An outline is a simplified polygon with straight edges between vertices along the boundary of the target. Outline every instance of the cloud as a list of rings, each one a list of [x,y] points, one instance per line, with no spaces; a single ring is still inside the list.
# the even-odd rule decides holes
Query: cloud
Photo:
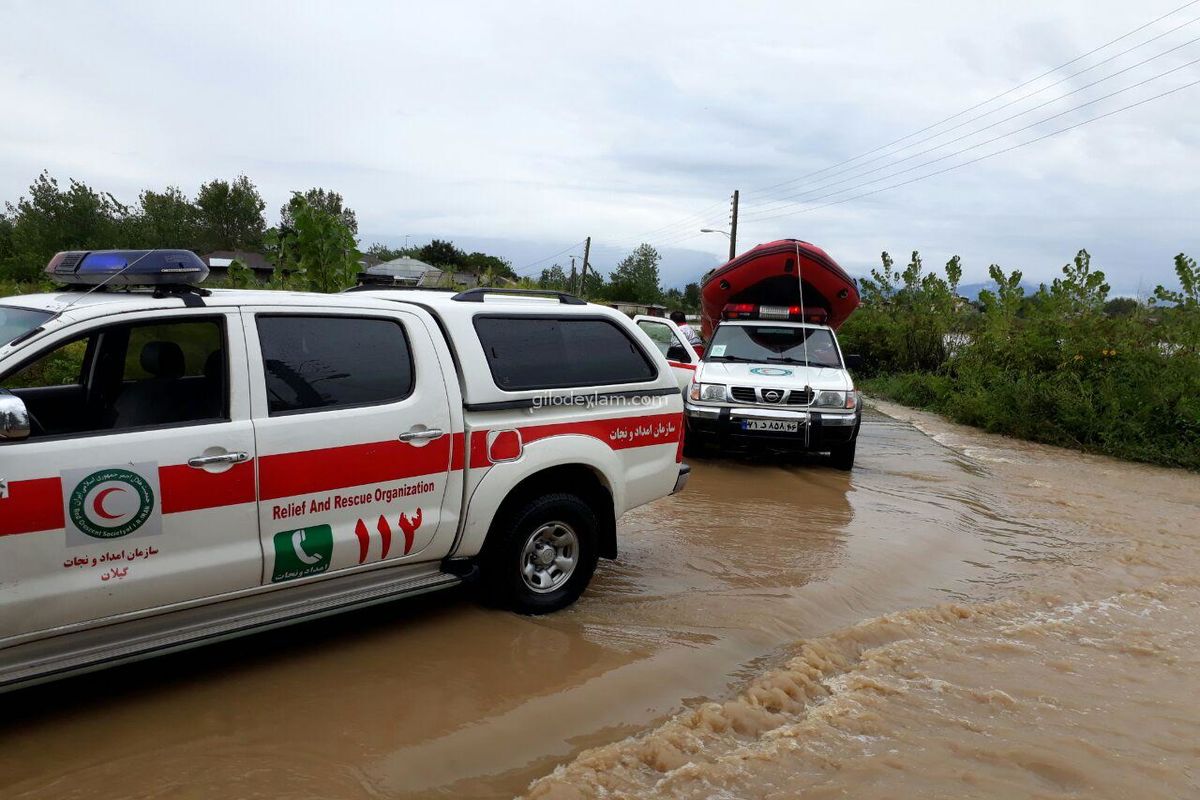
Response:
[[[727,240],[697,230],[725,225],[730,190],[741,188],[744,207],[740,246],[792,235],[819,243],[854,272],[866,273],[885,248],[898,257],[919,248],[931,265],[962,254],[968,279],[981,279],[992,261],[1047,280],[1081,247],[1088,247],[1120,291],[1169,278],[1173,253],[1200,250],[1195,224],[1200,110],[1195,89],[960,170],[841,204],[814,208],[855,194],[855,184],[893,173],[891,168],[808,196],[830,195],[781,219],[765,219],[773,198],[857,173],[833,169],[787,187],[770,187],[829,167],[974,105],[1166,12],[1108,0],[1097,2],[968,4],[937,0],[916,6],[881,2],[834,5],[765,3],[402,3],[9,3],[0,30],[0,198],[15,199],[43,167],[133,199],[141,188],[176,184],[191,192],[204,180],[246,172],[259,184],[273,212],[294,189],[336,188],[357,211],[364,237],[436,236],[486,244],[521,265],[592,235],[597,263],[610,268],[625,250],[646,239],[663,250],[665,281],[682,284],[723,259]],[[1198,35],[1197,24],[1018,106],[1014,112]],[[1200,56],[1197,44],[1079,95],[1080,102]],[[1200,77],[1195,66],[1127,95],[1130,101]],[[1094,58],[1132,46],[1189,18],[1183,11]],[[959,146],[1027,123],[1024,118]],[[1064,125],[1087,117],[1087,109],[1057,121]],[[1124,96],[1096,106],[1101,112],[1127,101]],[[1071,106],[1065,100],[1040,112],[1047,115]]]

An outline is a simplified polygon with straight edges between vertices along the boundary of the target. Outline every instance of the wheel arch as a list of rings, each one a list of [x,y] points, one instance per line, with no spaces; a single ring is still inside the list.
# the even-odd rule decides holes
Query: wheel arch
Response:
[[[600,524],[598,546],[599,555],[604,558],[615,558],[617,554],[615,505],[612,488],[603,473],[590,465],[579,463],[568,463],[543,468],[525,477],[511,489],[498,506],[493,516],[480,551],[485,550],[497,524],[509,514],[532,499],[543,495],[562,492],[579,496],[593,509]]]

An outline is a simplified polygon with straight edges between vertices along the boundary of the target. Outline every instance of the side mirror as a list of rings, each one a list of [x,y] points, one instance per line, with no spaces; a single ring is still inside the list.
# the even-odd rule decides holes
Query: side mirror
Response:
[[[857,370],[861,368],[863,364],[863,359],[861,355],[853,354],[844,356],[845,364],[846,368],[852,370]]]
[[[667,360],[685,363],[690,363],[691,359],[685,348],[680,344],[674,344],[668,347],[666,354]]]
[[[30,433],[30,418],[24,402],[18,397],[5,390],[0,389],[0,439],[6,440],[23,439],[28,437]]]

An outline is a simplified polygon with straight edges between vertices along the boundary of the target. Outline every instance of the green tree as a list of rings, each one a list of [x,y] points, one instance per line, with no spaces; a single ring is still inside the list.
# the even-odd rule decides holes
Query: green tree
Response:
[[[137,243],[141,246],[155,248],[185,248],[190,249],[198,247],[201,239],[200,212],[196,205],[177,187],[169,185],[163,193],[147,189],[141,193],[134,227]]]
[[[1057,302],[1060,309],[1068,313],[1093,312],[1101,310],[1106,300],[1109,289],[1104,273],[1091,267],[1091,257],[1086,249],[1080,249],[1073,261],[1063,267],[1063,277],[1054,280],[1049,290],[1050,297]]]
[[[894,269],[894,262],[888,251],[882,251],[881,256],[882,267],[871,269],[870,277],[864,278],[860,281],[860,296],[864,306],[881,306],[889,303],[896,293],[897,287],[901,280],[901,274]]]
[[[451,242],[436,239],[417,250],[415,256],[418,260],[447,271],[463,271],[467,264],[467,255]]]
[[[651,245],[643,243],[617,265],[609,279],[610,287],[609,291],[612,298],[642,303],[660,303],[663,295],[660,285],[659,268],[661,256]]]
[[[700,310],[701,300],[700,284],[696,282],[692,282],[685,285],[683,292],[683,305],[686,310],[694,312]]]
[[[302,194],[293,193],[291,199],[280,208],[280,229],[295,229],[295,214],[303,201],[310,206],[321,209],[340,218],[343,223],[355,236],[358,232],[358,226],[355,212],[344,204],[343,197],[337,192],[320,188],[313,188]]]
[[[1162,286],[1157,286],[1152,301],[1169,306],[1156,310],[1162,317],[1162,336],[1168,347],[1195,358],[1200,352],[1200,269],[1194,259],[1180,253],[1174,259],[1176,273],[1180,286],[1180,290],[1169,290]]]
[[[64,190],[47,172],[42,172],[29,188],[29,194],[20,198],[16,204],[6,203],[7,215],[11,222],[8,276],[20,280],[29,280],[39,277],[50,257],[60,250],[113,248],[121,246],[121,226],[128,211],[110,195],[97,192],[82,182],[70,179],[68,188]]]
[[[195,204],[199,211],[200,243],[204,251],[258,249],[262,243],[265,225],[263,213],[265,204],[256,187],[246,175],[239,175],[234,181],[214,180],[201,185]]]
[[[588,270],[582,277],[577,293],[581,297],[593,300],[609,299],[611,287],[606,284],[605,276],[593,268]]]
[[[1118,297],[1108,300],[1103,307],[1103,311],[1106,316],[1113,317],[1127,317],[1132,315],[1138,311],[1141,307],[1139,303],[1136,299],[1128,297]]]
[[[569,289],[568,282],[568,278],[562,266],[556,263],[547,269],[543,269],[537,282],[540,289],[564,291]]]
[[[13,220],[3,213],[0,213],[0,275],[2,275],[15,256],[14,227]]]
[[[381,243],[374,243],[365,251],[367,255],[377,258],[382,262],[391,261],[410,254],[409,250],[401,248],[392,248]]]
[[[509,280],[515,280],[517,276],[510,262],[506,259],[476,251],[466,256],[464,260],[465,270],[477,275],[487,274]]]
[[[312,291],[327,293],[337,292],[353,284],[357,271],[360,254],[357,250],[354,236],[342,217],[323,208],[312,206],[303,200],[294,207],[295,251],[298,265]]]

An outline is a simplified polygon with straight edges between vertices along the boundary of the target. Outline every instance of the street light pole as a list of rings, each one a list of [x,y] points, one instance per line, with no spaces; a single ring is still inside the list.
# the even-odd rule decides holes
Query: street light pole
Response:
[[[733,260],[736,255],[736,247],[738,216],[739,196],[739,190],[734,190],[731,201],[730,231],[706,228],[700,230],[701,233],[719,233],[726,236],[729,240],[729,260]]]
[[[730,243],[729,252],[729,260],[733,260],[736,255],[736,246],[738,219],[739,191],[735,189],[732,198]]]

